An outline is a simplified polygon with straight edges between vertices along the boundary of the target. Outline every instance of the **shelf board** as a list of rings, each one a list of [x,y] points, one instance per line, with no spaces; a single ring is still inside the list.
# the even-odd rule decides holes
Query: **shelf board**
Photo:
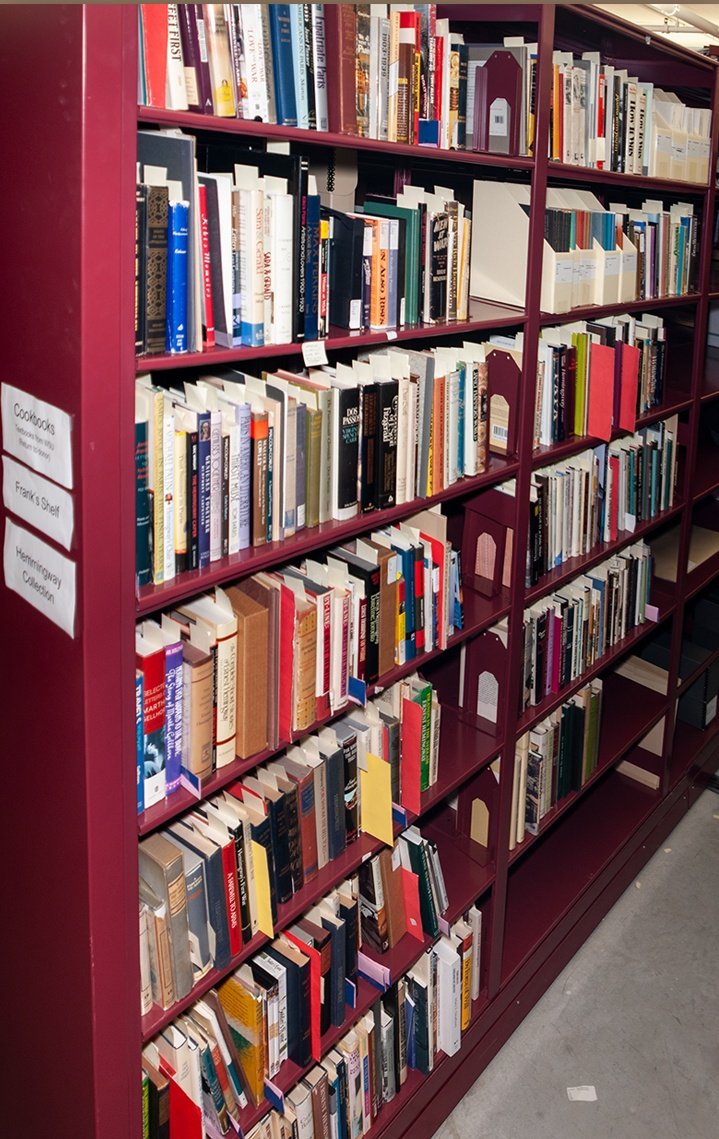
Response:
[[[702,673],[713,666],[719,659],[719,648],[717,648],[700,664],[695,667],[685,677],[678,680],[677,692],[677,696],[681,696],[698,680]]]
[[[431,807],[444,800],[473,775],[493,761],[502,750],[502,735],[494,736],[460,719],[458,710],[443,704],[440,734],[440,745],[437,782],[421,794],[421,815],[425,814]]]
[[[602,169],[597,169],[561,163],[550,159],[548,166],[548,178],[571,182],[587,182],[598,185],[634,187],[645,192],[669,193],[673,195],[682,194],[702,197],[710,187],[707,183],[678,182],[674,180],[634,174],[628,174]]]
[[[660,794],[611,770],[576,805],[576,809],[566,814],[562,826],[556,828],[509,872],[502,980],[503,985],[526,962],[553,928],[574,906],[584,891],[649,815],[660,800]]]
[[[547,326],[585,319],[592,320],[598,317],[629,312],[646,311],[691,305],[696,305],[702,297],[700,293],[691,293],[679,296],[670,296],[651,298],[600,306],[596,305],[584,306],[572,309],[562,313],[549,313],[541,312],[540,317],[540,325]]]
[[[328,337],[312,343],[322,343],[328,352],[354,348],[361,350],[368,347],[412,340],[462,336],[522,324],[526,316],[523,309],[477,298],[469,298],[469,320],[461,322],[446,321],[388,330],[351,332],[332,326]],[[205,351],[140,356],[136,358],[136,373],[195,367],[205,370],[218,366],[276,357],[301,356],[304,342],[291,342],[280,344],[267,344],[260,347],[214,347]]]
[[[537,836],[526,833],[524,840],[510,852],[509,859],[510,865],[524,855],[572,807],[632,748],[646,735],[666,711],[666,697],[616,674],[609,674],[604,680],[603,709],[597,767],[579,790],[570,792],[548,811],[541,821]],[[612,715],[608,710],[613,707],[622,709],[622,715]]]
[[[708,348],[706,352],[704,366],[704,373],[700,397],[702,401],[711,401],[719,396],[719,353],[716,349]],[[719,293],[716,298],[719,299]]]
[[[470,150],[449,150],[436,147],[392,142],[346,134],[335,133],[234,118],[221,118],[194,112],[182,112],[143,106],[137,106],[138,123],[177,127],[195,131],[223,132],[256,139],[278,139],[307,145],[354,150],[386,155],[393,160],[400,156],[416,161],[419,154],[434,161],[503,168],[531,172],[534,167],[534,159],[529,157],[477,152]]]
[[[585,572],[595,565],[641,539],[648,533],[679,515],[684,509],[684,501],[678,501],[670,509],[661,512],[654,517],[639,523],[633,532],[622,531],[620,536],[615,541],[597,544],[589,553],[569,559],[543,576],[538,583],[525,591],[525,604],[530,605],[543,596]]]
[[[249,548],[212,563],[203,570],[191,571],[161,584],[141,587],[136,603],[137,616],[141,617],[195,595],[214,586],[229,582],[277,565],[283,559],[293,562],[320,548],[339,544],[371,529],[382,527],[439,503],[475,493],[515,475],[518,469],[518,462],[491,455],[486,471],[476,476],[460,480],[429,498],[417,498],[408,503],[368,513],[360,513],[345,522],[331,521],[300,531],[290,539]]]
[[[719,554],[715,554],[687,573],[686,578],[685,600],[689,600],[707,586],[719,573]]]
[[[695,461],[692,494],[693,501],[696,503],[699,499],[712,493],[719,488],[719,446],[712,444],[710,440],[703,438],[697,442],[697,452]]]
[[[610,668],[612,664],[646,637],[673,614],[676,608],[675,600],[662,600],[658,602],[659,616],[656,622],[647,620],[633,629],[602,656],[578,678],[559,692],[548,695],[538,704],[527,709],[519,718],[516,725],[516,734],[518,738],[570,697],[598,674]]]

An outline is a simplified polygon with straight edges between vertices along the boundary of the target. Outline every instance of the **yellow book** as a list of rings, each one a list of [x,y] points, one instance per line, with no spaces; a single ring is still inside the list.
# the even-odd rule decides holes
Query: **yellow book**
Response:
[[[244,965],[218,985],[217,990],[238,1055],[246,1089],[254,1105],[258,1105],[263,1099],[266,1062],[264,1039],[265,1033],[262,993],[254,982],[249,965]]]

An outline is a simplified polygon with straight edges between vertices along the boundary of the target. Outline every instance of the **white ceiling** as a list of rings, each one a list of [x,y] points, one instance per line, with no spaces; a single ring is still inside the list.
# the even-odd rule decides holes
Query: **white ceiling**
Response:
[[[697,2],[689,4],[596,4],[595,6],[609,11],[637,25],[654,34],[662,34],[666,31],[670,40],[698,51],[711,44],[719,45],[719,4],[708,4]],[[709,22],[717,27],[716,34],[710,34],[709,29],[698,29],[691,24],[692,19]],[[655,9],[662,8],[661,12]]]

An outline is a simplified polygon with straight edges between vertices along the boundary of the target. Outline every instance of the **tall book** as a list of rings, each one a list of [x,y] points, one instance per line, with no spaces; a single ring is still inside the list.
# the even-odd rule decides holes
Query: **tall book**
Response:
[[[160,833],[156,832],[143,838],[139,844],[139,866],[140,874],[160,899],[166,904],[169,916],[175,998],[180,999],[188,995],[192,988],[193,978],[189,939],[188,909],[184,867],[181,852]]]

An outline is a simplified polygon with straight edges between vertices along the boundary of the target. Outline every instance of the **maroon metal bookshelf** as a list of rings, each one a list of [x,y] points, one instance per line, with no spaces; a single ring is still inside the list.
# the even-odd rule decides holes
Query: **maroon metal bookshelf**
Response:
[[[135,808],[134,621],[200,591],[287,562],[426,507],[426,499],[310,530],[287,542],[249,551],[134,594],[134,376],[301,355],[299,344],[135,359],[133,328],[135,159],[137,127],[168,126],[254,141],[281,140],[313,150],[353,149],[360,165],[371,155],[406,171],[416,162],[457,179],[517,177],[531,187],[526,297],[521,309],[473,300],[468,322],[357,336],[333,335],[325,342],[330,355],[396,340],[424,344],[515,327],[524,333],[523,381],[517,398],[517,455],[492,459],[487,471],[435,495],[457,525],[465,500],[509,478],[516,479],[511,585],[493,598],[465,588],[465,624],[448,645],[381,678],[384,686],[422,665],[429,671],[455,668],[461,650],[501,618],[509,621],[497,734],[448,705],[443,716],[438,782],[422,795],[418,824],[437,841],[450,894],[450,919],[480,899],[485,919],[481,992],[457,1055],[440,1057],[428,1078],[414,1071],[372,1127],[372,1139],[423,1139],[431,1135],[694,800],[719,760],[719,719],[703,732],[675,719],[675,699],[693,679],[678,680],[686,604],[719,575],[717,555],[667,587],[656,581],[652,597],[671,642],[666,698],[614,674],[614,666],[657,630],[652,622],[635,628],[581,677],[518,718],[523,608],[605,557],[673,522],[679,525],[679,566],[686,566],[692,523],[719,529],[711,452],[701,444],[700,413],[719,393],[719,367],[705,348],[709,311],[714,188],[569,167],[547,160],[552,50],[599,48],[605,57],[712,109],[712,168],[716,165],[719,124],[716,64],[581,5],[447,5],[444,11],[469,38],[517,32],[538,43],[535,157],[520,158],[427,148],[137,107],[137,8],[130,5],[5,6],[0,11],[4,220],[2,295],[9,333],[4,340],[4,380],[71,414],[75,531],[68,554],[77,572],[75,635],[71,637],[2,584],[3,615],[11,646],[3,686],[6,834],[13,844],[6,884],[10,955],[6,999],[13,1044],[6,1062],[6,1131],[26,1134],[31,1103],[60,1139],[141,1139],[140,1047],[192,1001],[139,1016],[137,838],[161,827],[193,804],[183,790],[138,818]],[[532,470],[597,444],[588,437],[532,452],[537,341],[543,326],[621,312],[657,312],[682,330],[682,353],[672,360],[663,404],[640,419],[641,426],[678,413],[683,451],[680,488],[673,508],[551,573],[528,592],[524,583]],[[547,185],[585,184],[601,191],[689,198],[702,219],[698,289],[692,294],[547,315],[538,308]],[[544,818],[539,833],[508,850],[515,738],[595,676],[604,680],[603,723],[597,771]],[[381,846],[364,834],[279,911],[282,928]],[[458,795],[457,821],[466,820],[477,779],[493,785],[487,851],[457,829],[449,800]],[[396,976],[417,961],[426,944],[407,937],[381,960]],[[275,754],[268,750],[223,769],[202,790],[208,795]],[[658,791],[640,785],[616,770],[626,757],[660,777]],[[663,749],[658,758],[641,748],[641,740],[663,718]],[[356,1009],[347,1011],[346,1026],[371,1004],[375,990],[361,980]],[[231,962],[234,968],[265,942],[259,935]],[[286,1065],[278,1081],[286,1090],[302,1073]],[[195,997],[222,978],[213,972],[195,987]],[[242,1121],[248,1128],[265,1108],[257,1108]],[[329,1048],[345,1028],[337,1028],[324,1041]]]

